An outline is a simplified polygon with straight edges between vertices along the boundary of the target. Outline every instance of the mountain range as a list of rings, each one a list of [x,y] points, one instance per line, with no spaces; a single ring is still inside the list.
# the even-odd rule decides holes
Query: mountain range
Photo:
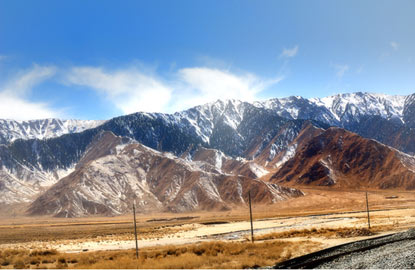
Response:
[[[132,201],[139,201],[141,211],[181,211],[229,209],[245,203],[248,191],[258,203],[274,203],[281,200],[303,195],[301,186],[320,185],[341,188],[390,188],[413,189],[415,185],[415,162],[413,156],[415,152],[415,94],[406,96],[392,96],[359,92],[322,98],[289,97],[250,103],[236,100],[217,101],[172,114],[152,113],[138,113],[118,117],[105,121],[65,121],[53,119],[18,122],[0,119],[0,204],[29,203],[27,214],[43,214],[70,217],[94,214],[115,215],[127,212]]]

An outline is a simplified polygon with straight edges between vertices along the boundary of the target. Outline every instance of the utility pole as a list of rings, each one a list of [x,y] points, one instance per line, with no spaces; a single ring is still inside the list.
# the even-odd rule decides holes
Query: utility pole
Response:
[[[366,204],[367,212],[368,226],[369,230],[371,228],[370,225],[370,219],[369,210],[368,197],[368,193],[366,190]]]
[[[136,215],[135,202],[133,203],[133,207],[134,223],[134,229],[135,237],[136,253],[136,259],[138,259],[138,243],[137,234],[136,219]]]
[[[250,190],[248,194],[249,198],[249,203],[250,217],[251,233],[251,242],[254,243],[254,239],[253,226],[252,211],[251,203],[251,199]]]

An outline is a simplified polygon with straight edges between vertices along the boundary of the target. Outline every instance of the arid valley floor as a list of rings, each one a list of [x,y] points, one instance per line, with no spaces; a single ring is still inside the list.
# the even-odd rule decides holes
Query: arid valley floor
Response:
[[[415,196],[414,192],[396,191],[369,191],[369,201],[371,230],[367,229],[367,219],[365,193],[356,191],[339,191],[313,188],[305,191],[306,196],[271,205],[255,205],[253,209],[255,244],[250,243],[250,226],[248,209],[218,212],[139,214],[137,218],[138,233],[139,259],[135,259],[135,246],[132,216],[77,218],[72,219],[41,217],[28,217],[18,214],[13,218],[5,218],[7,209],[3,209],[3,217],[0,221],[0,265],[2,269],[15,268],[240,268],[274,265],[278,262],[332,246],[348,242],[405,230],[415,225]]]

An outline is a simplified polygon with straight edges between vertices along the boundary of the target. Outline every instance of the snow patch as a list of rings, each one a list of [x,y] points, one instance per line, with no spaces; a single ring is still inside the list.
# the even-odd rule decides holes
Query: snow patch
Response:
[[[256,176],[258,178],[259,178],[269,173],[270,172],[263,167],[258,164],[254,163],[255,162],[251,162],[250,161],[249,166],[251,170]]]
[[[334,170],[332,168],[332,163],[331,156],[329,155],[326,160],[322,159],[319,161],[320,163],[321,164],[329,170],[329,177],[333,182],[334,185],[336,182],[336,178]]]
[[[286,162],[295,156],[296,150],[298,145],[297,144],[293,144],[289,146],[282,157],[280,159],[275,165],[274,168],[279,168]]]

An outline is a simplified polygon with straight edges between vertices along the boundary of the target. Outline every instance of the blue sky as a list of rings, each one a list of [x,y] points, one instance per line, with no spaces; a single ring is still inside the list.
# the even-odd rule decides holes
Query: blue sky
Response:
[[[0,0],[0,118],[23,119],[50,118],[106,119],[119,115],[140,111],[172,112],[221,98],[235,98],[249,101],[294,95],[309,97],[322,97],[338,93],[364,91],[391,94],[407,94],[415,92],[415,1],[312,1],[230,1],[168,1],[41,1]]]

